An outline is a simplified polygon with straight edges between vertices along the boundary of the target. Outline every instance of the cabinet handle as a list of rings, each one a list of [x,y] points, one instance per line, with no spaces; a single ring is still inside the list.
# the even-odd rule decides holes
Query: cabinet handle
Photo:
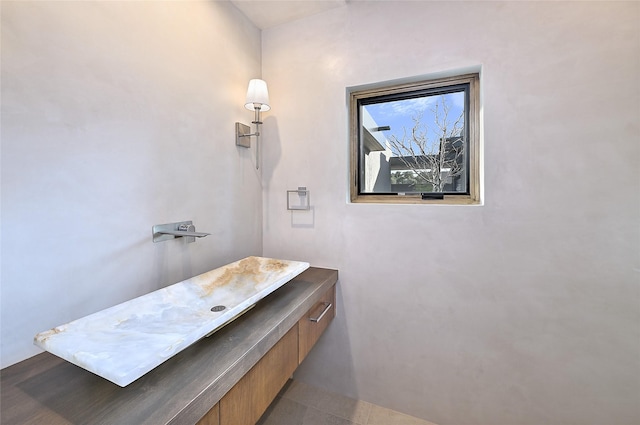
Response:
[[[320,321],[327,312],[331,309],[332,305],[332,303],[326,302],[321,303],[325,305],[325,306],[321,314],[316,318],[311,317],[308,319],[312,322],[316,323]]]

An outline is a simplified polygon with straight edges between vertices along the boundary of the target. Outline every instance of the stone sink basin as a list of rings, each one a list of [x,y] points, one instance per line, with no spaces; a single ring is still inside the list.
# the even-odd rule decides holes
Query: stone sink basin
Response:
[[[36,345],[49,352],[123,387],[134,381],[171,357],[229,322],[309,267],[309,263],[257,257],[248,257],[243,259],[71,322],[37,334],[33,339]]]

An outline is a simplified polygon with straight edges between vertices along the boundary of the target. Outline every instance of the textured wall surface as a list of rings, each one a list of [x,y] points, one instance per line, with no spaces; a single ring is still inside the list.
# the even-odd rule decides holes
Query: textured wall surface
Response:
[[[299,379],[442,424],[628,424],[640,422],[640,319],[639,315],[640,167],[639,117],[640,113],[640,4],[616,2],[351,2],[345,7],[263,31],[263,76],[269,83],[273,110],[265,123],[265,154],[264,253],[268,256],[297,259],[340,269],[338,317],[295,377]],[[347,203],[348,156],[346,88],[380,81],[481,68],[484,169],[484,206],[353,205]],[[285,190],[305,185],[311,192],[312,212],[286,212]]]
[[[252,116],[243,107],[247,80],[260,76],[260,32],[236,9],[225,2],[2,2],[2,367],[7,366],[41,351],[31,344],[34,334],[249,255],[262,254],[262,214],[261,177],[254,167],[254,152],[235,146],[234,121],[248,122]],[[155,244],[151,240],[152,225],[192,219],[199,230],[212,234],[190,245],[179,239]]]

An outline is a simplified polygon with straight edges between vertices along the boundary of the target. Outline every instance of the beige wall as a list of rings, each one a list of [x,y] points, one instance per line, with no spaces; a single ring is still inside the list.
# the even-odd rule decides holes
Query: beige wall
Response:
[[[249,255],[262,254],[262,206],[260,176],[255,169],[252,151],[235,146],[234,121],[248,122],[252,115],[243,108],[247,80],[260,76],[260,32],[227,2],[2,2],[2,324],[2,367],[40,352],[31,344],[34,334]],[[151,240],[152,225],[192,219],[199,230],[213,234],[190,245],[177,240],[154,244]]]
[[[268,256],[296,259],[340,269],[338,318],[297,374],[299,379],[442,424],[623,424],[640,423],[640,319],[639,315],[640,167],[639,119],[640,91],[640,4],[616,2],[357,2],[335,10],[263,31],[263,75],[270,85],[272,113],[265,123],[265,196],[264,253]],[[484,205],[474,207],[361,205],[347,204],[348,159],[346,86],[481,67],[484,169]],[[311,225],[295,226],[301,212],[286,212],[285,190],[305,185],[311,192]]]

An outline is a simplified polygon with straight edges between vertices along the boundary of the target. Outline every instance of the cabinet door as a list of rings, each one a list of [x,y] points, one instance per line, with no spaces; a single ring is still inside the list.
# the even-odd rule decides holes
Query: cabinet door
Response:
[[[298,366],[298,327],[296,323],[279,342],[275,344],[241,380],[220,400],[220,425],[254,425],[266,410],[281,389]]]
[[[198,421],[196,425],[219,425],[219,404],[217,403],[205,416]]]
[[[335,316],[335,285],[328,290],[313,308],[309,310],[307,314],[298,322],[300,346],[299,347],[299,363],[301,363],[324,331],[328,325]]]

